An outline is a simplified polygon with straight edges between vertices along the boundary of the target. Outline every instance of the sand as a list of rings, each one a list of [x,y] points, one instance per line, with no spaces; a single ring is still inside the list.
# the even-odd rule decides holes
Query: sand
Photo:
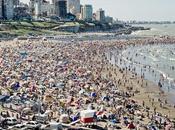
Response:
[[[131,97],[130,98],[131,100],[135,100],[140,106],[139,112],[140,111],[144,114],[145,118],[140,122],[146,125],[151,119],[149,117],[154,113],[159,112],[166,116],[172,120],[175,118],[175,110],[174,106],[169,104],[165,104],[165,99],[166,101],[167,95],[163,93],[162,92],[158,86],[149,81],[147,81],[137,76],[133,76],[132,72],[126,71],[121,72],[120,68],[116,67],[118,66],[111,65],[104,55],[106,48],[118,46],[118,47],[123,46],[123,47],[129,45],[130,43],[134,43],[138,44],[142,43],[142,40],[138,41],[130,41],[132,40],[126,41],[127,40],[121,41],[116,40],[114,41],[107,41],[79,42],[82,43],[76,46],[70,45],[69,44],[69,48],[64,47],[65,51],[64,49],[65,54],[64,55],[72,58],[71,56],[70,46],[73,48],[75,53],[77,53],[73,59],[76,60],[71,63],[75,63],[75,68],[82,67],[84,67],[92,72],[92,77],[90,82],[98,81],[97,77],[98,78],[101,79],[105,78],[112,81],[120,91],[124,93],[128,93]],[[100,84],[96,89],[97,95],[101,95],[102,92],[105,92],[105,86],[101,85],[104,87],[100,87],[99,88]],[[61,93],[66,95],[70,93],[70,89],[76,91],[76,85],[74,89],[70,86],[66,86],[67,91],[61,91]],[[151,110],[149,114],[150,116],[146,116],[148,114],[145,110],[146,107],[150,108],[150,110]],[[107,112],[112,112],[114,108],[111,108],[107,107]],[[54,91],[48,91],[51,89],[47,89],[46,92],[54,95]],[[19,44],[13,44],[13,41],[8,44],[14,46]],[[100,122],[98,123],[104,127],[106,123],[102,123]],[[70,53],[70,54],[66,54],[67,48]],[[68,97],[64,97],[63,101],[64,100],[66,101]],[[122,128],[123,129],[127,128],[120,124]],[[43,63],[47,63],[47,60],[43,60]],[[83,106],[80,110],[85,108],[87,106]],[[37,44],[37,41],[33,42],[33,44]],[[78,96],[74,94],[75,95],[75,99],[79,97]],[[160,100],[162,100],[161,106],[160,104]],[[72,111],[76,111],[74,107]],[[51,98],[50,105],[52,102],[53,98],[52,100]],[[98,107],[98,104],[96,104],[96,107]],[[98,100],[101,101],[100,97]]]

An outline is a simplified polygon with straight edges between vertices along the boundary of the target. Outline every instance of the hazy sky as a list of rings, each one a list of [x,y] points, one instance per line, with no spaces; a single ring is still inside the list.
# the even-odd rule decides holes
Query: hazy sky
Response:
[[[121,20],[168,20],[175,21],[175,0],[81,0],[81,3],[84,4],[92,4],[94,8],[94,10],[97,10],[98,8],[102,8],[106,10],[106,14],[112,16]],[[22,0],[20,1],[26,2],[30,1],[28,0]]]

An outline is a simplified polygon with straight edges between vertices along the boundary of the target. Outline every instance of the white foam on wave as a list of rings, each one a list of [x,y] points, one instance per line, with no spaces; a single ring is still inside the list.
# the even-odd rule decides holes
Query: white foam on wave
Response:
[[[169,58],[165,56],[160,56],[161,58],[169,61],[175,61],[175,58]]]
[[[170,61],[175,61],[175,58],[169,58]]]
[[[138,30],[140,31],[135,31],[130,34],[132,35],[139,35],[144,31]]]
[[[168,58],[162,55],[160,55],[160,58],[164,59],[168,59]]]
[[[160,31],[160,29],[156,28],[152,28],[149,30],[154,31]]]
[[[163,76],[164,80],[166,80],[170,82],[168,83],[173,82],[174,82],[174,78],[172,78],[169,76],[168,75],[168,74],[163,71],[159,69],[157,69],[157,68],[152,66],[139,63],[139,65],[137,62],[133,62],[127,59],[127,58],[122,55],[122,54],[126,53],[128,51],[124,50],[121,55],[120,53],[119,55],[125,62],[138,66],[142,67],[141,68],[146,66],[150,66],[151,69],[157,72],[161,75]]]
[[[159,60],[153,56],[146,55],[143,53],[138,53],[141,55],[145,57],[150,59],[155,62],[158,62]]]

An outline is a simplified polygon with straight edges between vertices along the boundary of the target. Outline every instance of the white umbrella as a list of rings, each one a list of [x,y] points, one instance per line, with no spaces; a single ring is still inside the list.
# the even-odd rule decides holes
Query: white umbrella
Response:
[[[80,95],[86,92],[85,91],[84,89],[83,89],[82,88],[79,92]]]
[[[120,109],[124,107],[125,106],[120,105],[116,107],[116,109]]]

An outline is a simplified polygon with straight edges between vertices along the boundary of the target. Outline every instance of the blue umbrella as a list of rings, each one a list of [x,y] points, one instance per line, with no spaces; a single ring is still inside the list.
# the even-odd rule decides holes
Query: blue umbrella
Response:
[[[72,122],[76,121],[77,119],[78,121],[78,117],[74,116],[72,118]]]
[[[94,92],[92,92],[91,95],[91,97],[97,97],[97,94]]]
[[[16,82],[16,83],[12,85],[12,89],[17,90],[21,87],[20,86],[19,82]]]
[[[20,52],[20,54],[22,57],[23,58],[24,58],[28,55],[27,52],[23,51],[25,52]]]

